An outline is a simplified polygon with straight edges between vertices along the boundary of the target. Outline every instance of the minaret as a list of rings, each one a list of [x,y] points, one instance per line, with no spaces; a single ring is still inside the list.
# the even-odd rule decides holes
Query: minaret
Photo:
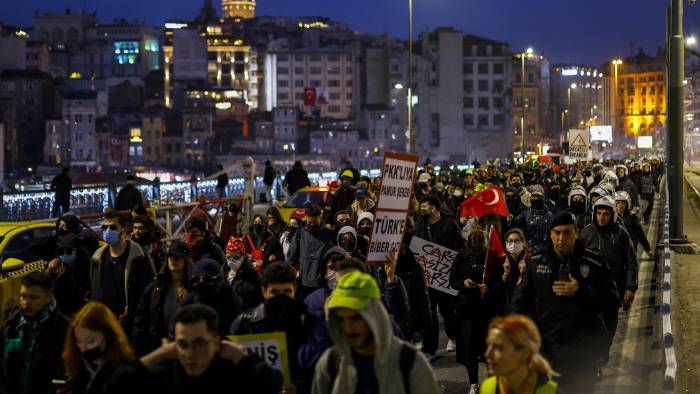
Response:
[[[256,0],[222,0],[222,6],[223,14],[224,18],[229,19],[233,19],[237,18],[244,19],[251,19],[255,17]]]

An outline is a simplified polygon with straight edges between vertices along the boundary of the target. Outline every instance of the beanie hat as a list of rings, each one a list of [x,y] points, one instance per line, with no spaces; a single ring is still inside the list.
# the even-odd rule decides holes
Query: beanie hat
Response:
[[[221,273],[221,265],[215,260],[206,258],[197,262],[194,266],[192,273],[192,277],[197,277],[201,275],[216,276]]]
[[[347,308],[355,310],[361,310],[366,308],[372,300],[379,300],[381,296],[379,287],[373,277],[366,273],[356,271],[342,275],[337,284],[335,289],[329,297],[328,306],[329,309],[342,308]]]

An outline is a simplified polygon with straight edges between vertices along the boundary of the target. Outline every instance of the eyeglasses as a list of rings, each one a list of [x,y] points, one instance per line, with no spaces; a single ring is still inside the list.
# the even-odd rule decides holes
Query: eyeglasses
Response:
[[[114,224],[110,225],[102,225],[101,228],[104,232],[105,231],[108,229],[114,231],[119,231],[118,225]]]
[[[192,343],[182,340],[177,340],[175,343],[177,350],[182,352],[186,352],[190,350],[197,352],[203,351],[214,339],[213,337],[208,339],[200,337],[191,342]]]

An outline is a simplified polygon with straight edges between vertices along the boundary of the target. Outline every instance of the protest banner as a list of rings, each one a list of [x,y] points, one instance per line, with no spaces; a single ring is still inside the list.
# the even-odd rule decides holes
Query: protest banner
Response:
[[[425,277],[426,286],[451,295],[457,295],[458,291],[450,287],[449,280],[449,274],[454,260],[457,255],[456,251],[441,246],[418,237],[414,236],[411,241],[410,248],[417,262],[422,266]]]
[[[412,194],[418,160],[417,156],[385,152],[382,169],[380,190],[377,203],[371,238],[367,252],[367,264],[377,264],[387,261],[387,256],[392,249],[399,250],[401,247],[408,210]]]
[[[249,354],[255,354],[267,363],[271,367],[278,370],[282,373],[284,384],[291,384],[286,337],[284,332],[267,333],[231,336],[226,337],[230,341],[244,346]]]
[[[573,130],[569,130],[569,158],[577,160],[589,160],[589,149],[590,143],[589,134],[587,130],[575,130],[571,129]]]

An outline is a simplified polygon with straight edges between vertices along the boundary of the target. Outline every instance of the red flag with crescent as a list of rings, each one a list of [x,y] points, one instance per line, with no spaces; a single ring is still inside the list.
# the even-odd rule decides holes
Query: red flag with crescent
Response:
[[[460,217],[478,217],[485,216],[489,214],[497,214],[506,217],[509,215],[504,195],[501,189],[495,186],[492,186],[473,196],[462,203],[460,209]]]
[[[484,278],[490,278],[492,274],[495,270],[498,264],[503,264],[506,253],[497,230],[494,226],[491,226],[489,231],[488,244],[488,249],[485,263]]]
[[[308,87],[304,88],[304,105],[307,106],[315,106],[316,104],[316,89],[312,87]]]

